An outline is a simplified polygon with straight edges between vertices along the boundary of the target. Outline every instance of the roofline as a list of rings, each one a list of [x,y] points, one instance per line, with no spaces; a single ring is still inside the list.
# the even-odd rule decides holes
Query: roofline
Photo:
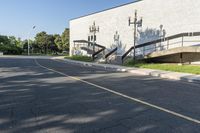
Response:
[[[71,19],[70,20],[70,21],[74,20],[85,17],[93,15],[99,13],[103,12],[117,8],[125,6],[131,4],[136,3],[144,0],[137,0],[132,2],[131,2],[117,6],[112,7],[104,10],[99,11],[85,15]]]

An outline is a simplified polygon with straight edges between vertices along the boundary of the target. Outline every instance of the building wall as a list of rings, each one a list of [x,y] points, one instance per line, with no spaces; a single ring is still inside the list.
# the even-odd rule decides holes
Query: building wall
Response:
[[[115,8],[94,14],[75,19],[70,21],[70,54],[72,54],[72,50],[74,46],[73,41],[76,40],[87,40],[89,33],[89,28],[95,20],[96,25],[100,27],[100,31],[97,35],[97,43],[107,47],[108,49],[114,42],[114,36],[117,30],[120,36],[120,41],[126,51],[128,49],[133,45],[133,24],[130,28],[128,25],[128,19],[131,15],[133,21],[133,19],[135,10],[137,10],[139,19],[141,16],[143,19],[143,24],[142,28],[138,29],[138,38],[137,43],[139,44],[153,40],[158,39],[159,35],[160,25],[163,25],[163,27],[166,31],[166,36],[168,36],[184,32],[195,32],[200,31],[200,1],[198,0],[144,0]]]

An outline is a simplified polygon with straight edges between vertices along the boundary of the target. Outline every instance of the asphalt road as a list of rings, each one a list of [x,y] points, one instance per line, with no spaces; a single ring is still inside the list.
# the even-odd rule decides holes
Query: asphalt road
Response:
[[[156,78],[154,77],[134,75],[127,73],[118,73],[94,68],[82,67],[66,63],[45,59],[22,59],[2,58],[0,61],[0,133],[200,133],[200,85],[191,83]]]

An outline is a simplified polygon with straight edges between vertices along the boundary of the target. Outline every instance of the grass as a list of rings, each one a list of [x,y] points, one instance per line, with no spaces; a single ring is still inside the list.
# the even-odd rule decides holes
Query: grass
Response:
[[[91,62],[93,61],[91,57],[85,56],[66,56],[65,59],[69,59],[78,61]]]
[[[200,66],[185,65],[171,64],[166,64],[152,63],[138,62],[134,62],[130,60],[129,60],[125,62],[124,65],[125,66],[132,67],[143,68],[152,69],[163,70],[167,71],[180,72],[187,73],[196,74],[200,74]]]

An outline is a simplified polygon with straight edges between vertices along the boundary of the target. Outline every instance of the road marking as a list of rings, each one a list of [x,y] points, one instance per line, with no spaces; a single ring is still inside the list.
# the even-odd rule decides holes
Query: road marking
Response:
[[[68,77],[74,80],[82,82],[87,84],[98,88],[109,92],[111,93],[122,97],[136,102],[150,107],[161,111],[172,115],[183,119],[197,124],[200,124],[200,120],[195,119],[191,117],[184,115],[181,114],[170,110],[153,104],[140,100],[136,98],[131,97],[127,95],[121,93],[98,85],[81,79],[76,77],[72,76],[66,74],[55,70],[51,68],[46,67],[40,64],[39,63],[35,58],[35,63],[42,68],[46,69],[53,72],[57,73],[66,77]]]

